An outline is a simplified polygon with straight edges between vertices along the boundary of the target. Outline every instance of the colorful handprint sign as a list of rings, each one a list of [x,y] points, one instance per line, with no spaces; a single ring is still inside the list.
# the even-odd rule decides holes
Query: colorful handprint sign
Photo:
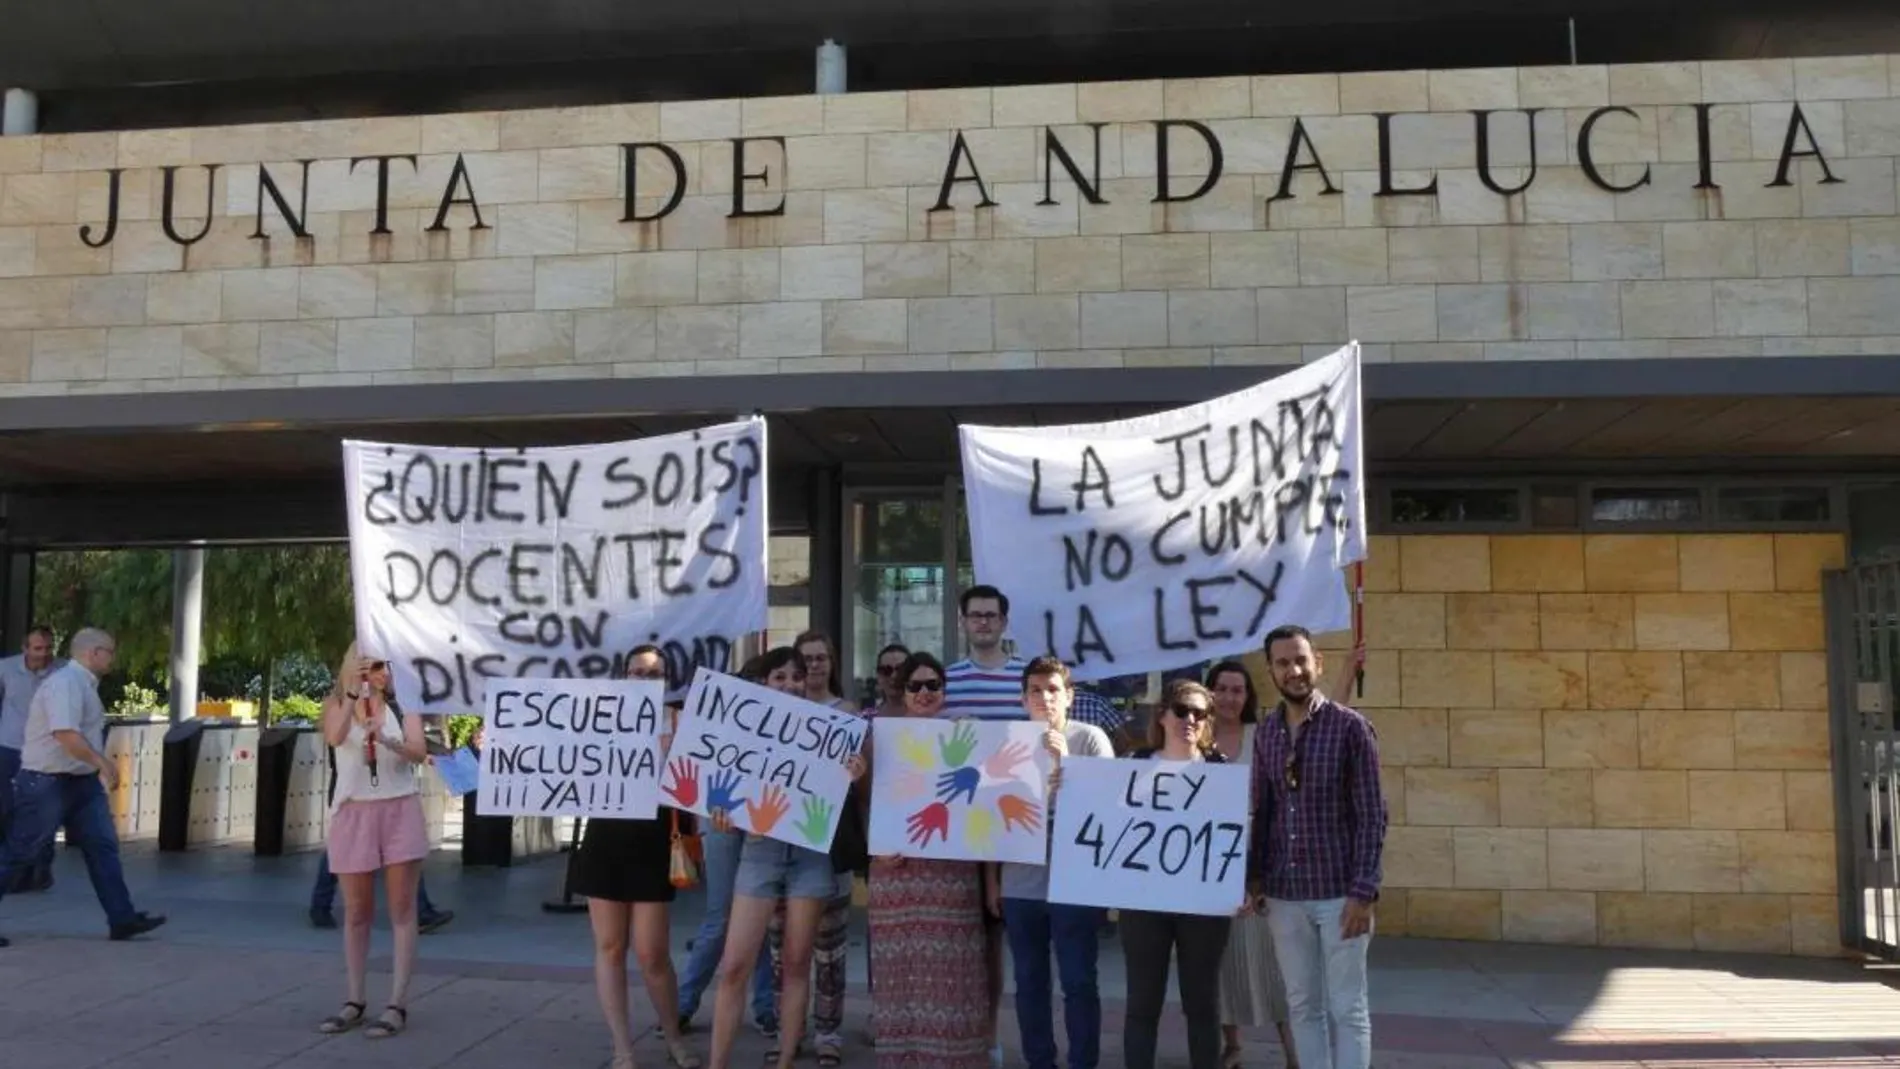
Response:
[[[1041,742],[1041,727],[1029,722],[942,721],[933,719],[880,718],[872,734],[873,763],[870,838],[873,855],[1041,863],[1046,851],[1043,802],[1050,759]]]

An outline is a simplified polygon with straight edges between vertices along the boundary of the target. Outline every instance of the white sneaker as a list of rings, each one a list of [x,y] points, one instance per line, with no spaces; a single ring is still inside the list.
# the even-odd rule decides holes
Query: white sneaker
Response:
[[[991,1048],[990,1055],[990,1059],[993,1069],[1002,1069],[1004,1063],[1003,1052],[999,1043]]]

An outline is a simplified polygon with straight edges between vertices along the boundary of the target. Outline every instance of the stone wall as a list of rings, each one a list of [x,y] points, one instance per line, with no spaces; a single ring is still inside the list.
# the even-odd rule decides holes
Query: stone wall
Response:
[[[1366,568],[1368,664],[1362,705],[1379,730],[1392,826],[1387,842],[1383,931],[1424,937],[1811,954],[1838,953],[1834,820],[1820,582],[1822,570],[1840,566],[1844,541],[1836,535],[1389,536],[1375,539]]]
[[[1373,362],[1900,353],[1900,57],[1875,57],[1207,79],[702,102],[0,139],[0,393],[19,394],[701,374],[1287,363],[1358,337]],[[1194,120],[1222,145],[1222,176],[1203,196],[1160,203],[1157,120]],[[1188,198],[1211,168],[1201,132],[1183,125],[1169,134],[1168,195]],[[1103,203],[1090,203],[1044,138],[1053,135]],[[1491,164],[1478,168],[1480,110]],[[1382,154],[1380,113],[1394,113]]]

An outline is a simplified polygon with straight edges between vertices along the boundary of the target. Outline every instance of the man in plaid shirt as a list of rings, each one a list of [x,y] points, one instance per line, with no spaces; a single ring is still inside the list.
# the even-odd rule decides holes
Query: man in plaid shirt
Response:
[[[1367,1069],[1372,1049],[1366,962],[1382,874],[1381,856],[1388,815],[1381,789],[1377,737],[1369,722],[1356,711],[1328,699],[1318,689],[1324,663],[1305,628],[1291,625],[1273,629],[1265,643],[1272,679],[1284,699],[1257,731],[1253,758],[1254,836],[1249,863],[1250,903],[1267,911],[1277,961],[1285,980],[1292,1034],[1299,1064],[1305,1069]]]

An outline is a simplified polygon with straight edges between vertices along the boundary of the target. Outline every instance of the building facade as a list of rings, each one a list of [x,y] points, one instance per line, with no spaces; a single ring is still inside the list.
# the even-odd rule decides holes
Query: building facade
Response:
[[[1850,764],[1832,737],[1822,573],[1900,542],[1891,484],[1900,425],[1900,56],[1869,56],[1283,75],[810,95],[0,138],[0,462],[8,473],[9,623],[29,614],[21,564],[38,547],[102,542],[335,537],[342,532],[336,440],[348,436],[536,444],[651,433],[755,409],[772,416],[775,629],[817,624],[840,634],[855,676],[886,640],[946,648],[956,588],[971,581],[955,466],[956,422],[1072,422],[1208,398],[1358,340],[1364,343],[1376,540],[1368,567],[1366,707],[1382,733],[1392,809],[1384,930],[1439,937],[1835,953],[1861,847],[1837,815]]]

